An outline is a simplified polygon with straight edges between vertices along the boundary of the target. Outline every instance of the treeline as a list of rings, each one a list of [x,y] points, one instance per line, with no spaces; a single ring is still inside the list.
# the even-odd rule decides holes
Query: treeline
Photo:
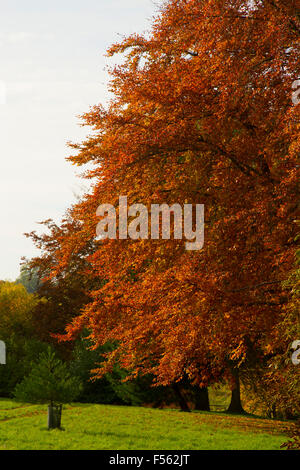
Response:
[[[63,304],[59,300],[64,301],[64,309],[73,309],[76,303],[74,295],[78,296],[77,301],[79,305],[82,301],[79,290],[71,292],[59,292],[60,287],[57,283],[49,293],[35,272],[31,272],[25,264],[19,278],[14,282],[8,282],[0,281],[0,339],[5,342],[7,353],[7,364],[1,368],[0,381],[0,397],[14,398],[16,388],[30,373],[33,367],[42,353],[47,353],[49,346],[57,356],[68,365],[68,370],[80,385],[80,392],[77,396],[77,401],[85,403],[92,403],[162,407],[180,407],[185,411],[192,409],[209,409],[207,391],[203,394],[189,384],[185,384],[184,390],[178,387],[152,387],[153,377],[141,377],[125,383],[126,371],[116,366],[112,372],[101,379],[91,381],[91,371],[97,368],[104,359],[104,354],[114,349],[113,344],[108,344],[95,350],[91,349],[92,344],[87,338],[87,332],[66,347],[62,346],[52,335],[63,332],[64,324],[61,319],[54,325],[58,318],[54,313],[59,311]],[[43,285],[43,295],[39,293]],[[49,324],[52,313],[54,317]]]

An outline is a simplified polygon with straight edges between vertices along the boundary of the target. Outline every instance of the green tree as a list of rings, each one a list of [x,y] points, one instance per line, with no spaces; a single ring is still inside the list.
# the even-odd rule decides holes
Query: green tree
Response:
[[[103,360],[103,354],[108,347],[100,347],[96,349],[91,349],[91,344],[87,338],[80,337],[75,343],[70,364],[70,370],[73,375],[77,377],[82,384],[81,392],[78,398],[78,401],[86,403],[117,404],[121,405],[125,403],[118,397],[106,376],[96,381],[91,380],[91,371],[97,367]]]
[[[145,377],[138,377],[129,381],[125,380],[128,374],[126,370],[122,369],[118,364],[114,365],[113,370],[109,373],[105,374],[101,379],[92,380],[93,375],[92,371],[98,367],[104,360],[105,354],[116,348],[110,342],[93,350],[91,341],[86,337],[88,333],[86,330],[83,335],[76,341],[73,353],[73,358],[70,364],[70,370],[73,375],[78,377],[82,384],[82,391],[78,398],[80,402],[113,404],[139,406],[147,403],[156,407],[177,402],[177,398],[170,387],[151,387],[153,379],[150,375]]]
[[[47,350],[48,345],[33,338],[20,337],[16,335],[13,335],[5,341],[6,347],[6,365],[0,367],[0,396],[3,397],[12,398],[16,385],[22,381],[26,375],[30,373],[33,361],[43,352]]]
[[[46,353],[42,353],[39,357],[38,361],[34,363],[30,373],[21,383],[16,386],[15,393],[15,397],[18,401],[33,403],[48,403],[48,428],[60,428],[62,404],[71,402],[79,396],[81,388],[81,385],[78,379],[70,374],[68,364],[61,361],[49,347]]]

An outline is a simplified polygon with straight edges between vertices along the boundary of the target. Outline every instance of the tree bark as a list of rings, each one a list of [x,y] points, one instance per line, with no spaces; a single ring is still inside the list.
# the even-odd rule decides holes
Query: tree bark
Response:
[[[194,392],[195,402],[194,400],[195,406],[195,410],[206,411],[210,411],[209,396],[207,387],[196,387],[194,388]]]
[[[175,382],[172,387],[178,400],[179,406],[180,404],[181,411],[188,412],[190,412],[190,409],[187,402],[180,389],[180,387],[177,382],[176,384]]]
[[[240,392],[240,384],[239,373],[238,369],[232,369],[232,373],[234,380],[234,386],[232,390],[231,402],[227,411],[227,412],[232,413],[245,414],[245,412],[242,406]]]
[[[60,429],[61,427],[61,419],[62,409],[62,405],[58,405],[50,404],[48,407],[48,429]]]

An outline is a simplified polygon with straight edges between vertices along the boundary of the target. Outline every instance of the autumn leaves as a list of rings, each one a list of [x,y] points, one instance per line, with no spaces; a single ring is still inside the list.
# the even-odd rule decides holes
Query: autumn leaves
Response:
[[[95,130],[94,135],[73,148],[78,152],[69,159],[75,165],[94,164],[84,175],[91,180],[91,190],[69,211],[61,227],[53,229],[45,243],[51,253],[49,267],[55,277],[83,266],[82,273],[89,301],[67,327],[67,338],[71,339],[85,328],[96,346],[112,341],[116,348],[108,353],[103,367],[94,372],[100,377],[117,362],[132,375],[152,374],[156,383],[166,385],[188,378],[190,382],[203,386],[256,369],[265,374],[272,357],[282,353],[294,333],[292,323],[283,322],[284,313],[291,305],[289,290],[281,285],[295,269],[296,238],[298,229],[296,222],[298,182],[297,163],[300,148],[299,106],[291,103],[291,76],[300,76],[298,17],[292,10],[274,6],[274,2],[260,2],[251,10],[243,0],[192,2],[169,0],[154,22],[152,30],[147,37],[133,36],[112,47],[110,53],[124,53],[124,64],[112,70],[110,87],[115,96],[106,111],[98,106],[84,116],[84,122]],[[180,213],[186,204],[205,208],[205,243],[202,247],[201,208],[197,231],[184,234],[189,241],[196,236],[202,250],[186,250],[184,244],[169,235],[169,216],[174,203],[178,204],[175,215]],[[154,239],[148,241],[150,205],[165,210],[165,238],[153,227]],[[127,198],[119,239],[116,220],[120,194]],[[173,229],[178,239],[182,229],[179,218]],[[186,50],[197,51],[187,59]],[[99,216],[106,218],[99,224]]]

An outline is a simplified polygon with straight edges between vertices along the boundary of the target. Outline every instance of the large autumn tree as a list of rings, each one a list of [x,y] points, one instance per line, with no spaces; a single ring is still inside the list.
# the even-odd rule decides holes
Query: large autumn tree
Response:
[[[113,341],[119,346],[107,356],[106,366],[94,372],[100,377],[117,361],[134,375],[152,373],[159,385],[189,380],[203,387],[223,377],[231,377],[235,383],[231,410],[241,410],[239,399],[239,372],[263,362],[273,354],[272,334],[282,320],[282,311],[288,300],[288,290],[282,287],[294,265],[297,200],[297,158],[299,154],[299,106],[292,103],[292,84],[299,76],[299,2],[274,0],[249,2],[238,0],[171,0],[164,2],[148,36],[133,35],[110,48],[109,55],[124,53],[124,64],[111,70],[111,90],[115,96],[106,110],[100,104],[83,116],[84,123],[94,129],[93,135],[80,144],[72,145],[77,153],[69,159],[75,165],[93,164],[93,170],[86,170],[85,177],[91,180],[91,190],[69,212],[78,229],[67,231],[56,240],[52,275],[57,276],[64,272],[76,253],[82,253],[93,240],[93,250],[87,254],[90,276],[106,282],[89,292],[92,300],[67,328],[67,339],[73,338],[85,327],[89,332],[95,347]],[[128,196],[128,205],[141,202],[150,209],[151,204],[205,204],[205,245],[201,251],[187,251],[181,240],[96,240],[97,206],[108,202],[117,207],[119,196]]]

